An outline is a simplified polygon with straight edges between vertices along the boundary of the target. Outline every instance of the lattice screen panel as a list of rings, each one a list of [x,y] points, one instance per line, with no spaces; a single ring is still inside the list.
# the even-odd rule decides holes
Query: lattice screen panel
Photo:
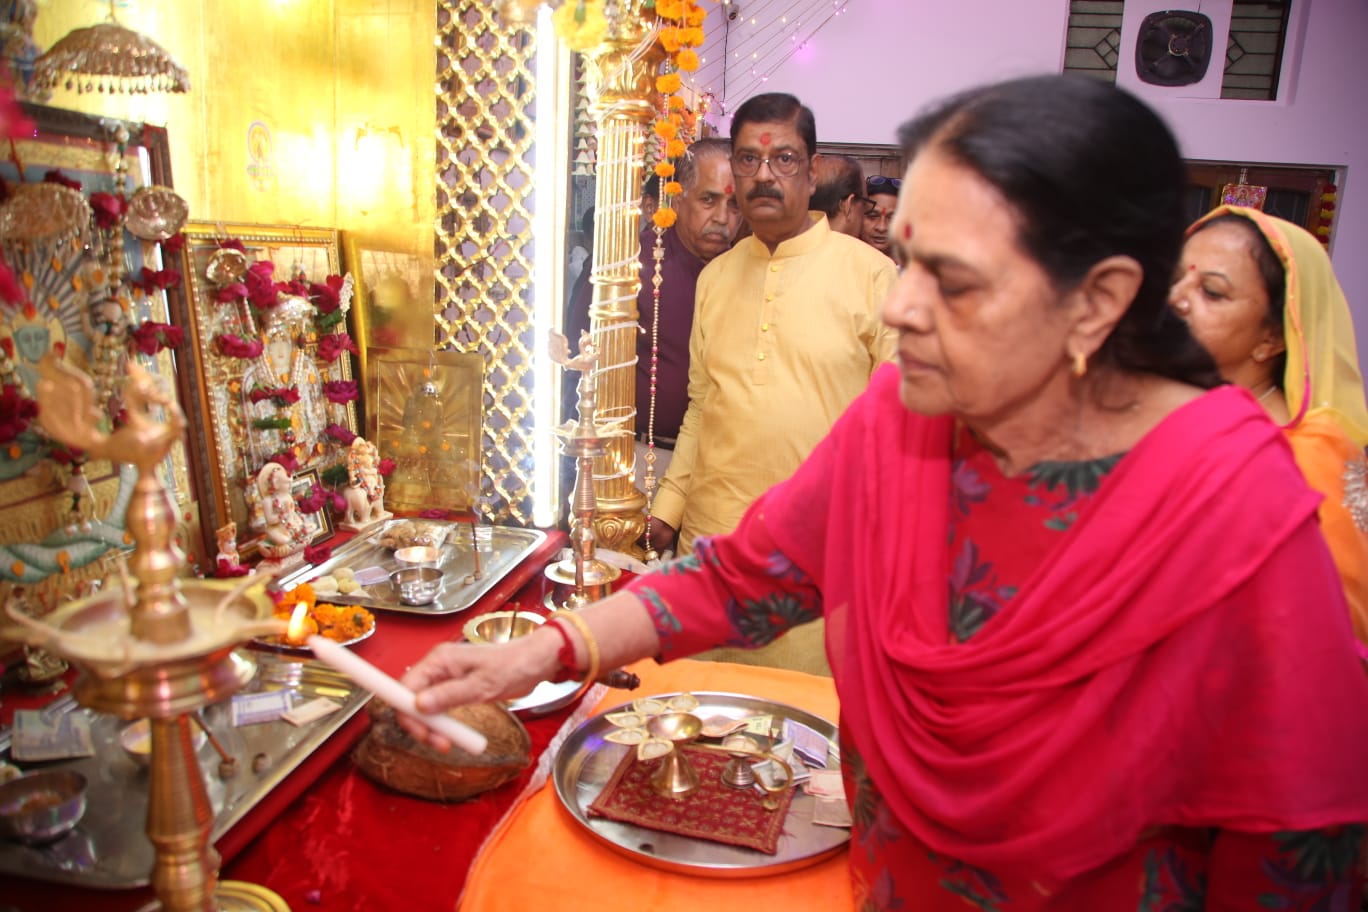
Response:
[[[479,353],[485,358],[483,456],[480,496],[494,521],[530,524],[533,509],[529,485],[532,474],[532,262],[533,122],[535,115],[534,32],[501,22],[489,0],[440,0],[438,7],[436,272],[437,276],[436,348]]]

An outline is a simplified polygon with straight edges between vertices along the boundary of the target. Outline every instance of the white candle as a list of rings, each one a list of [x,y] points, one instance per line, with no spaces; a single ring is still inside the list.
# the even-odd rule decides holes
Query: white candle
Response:
[[[317,659],[341,672],[394,708],[418,720],[469,754],[478,755],[486,750],[487,738],[481,733],[450,716],[443,714],[427,714],[418,710],[413,691],[340,644],[318,635],[310,635],[305,642]]]

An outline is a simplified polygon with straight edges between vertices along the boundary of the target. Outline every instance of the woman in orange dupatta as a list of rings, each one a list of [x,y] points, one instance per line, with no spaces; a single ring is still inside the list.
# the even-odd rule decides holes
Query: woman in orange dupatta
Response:
[[[1368,414],[1350,310],[1323,246],[1304,228],[1254,209],[1222,205],[1190,227],[1179,278],[1172,288],[1171,303],[1214,357],[1224,378],[1249,390],[1280,425],[1310,486],[1324,496],[1318,511],[1321,526],[1343,582],[1356,638],[1368,645],[1368,493],[1365,489],[1364,445],[1368,443]]]
[[[1316,503],[1277,429],[1245,391],[1220,385],[1215,364],[1167,302],[1182,243],[1184,167],[1171,133],[1148,107],[1113,85],[1044,76],[989,86],[956,98],[904,128],[909,161],[891,237],[903,271],[883,310],[900,335],[898,365],[884,367],[793,477],[757,500],[733,534],[699,541],[694,553],[531,635],[499,646],[439,645],[404,677],[424,711],[519,694],[543,678],[655,656],[668,660],[718,645],[760,646],[803,621],[826,617],[826,648],[841,704],[841,759],[853,820],[849,862],[856,908],[894,910],[1355,909],[1362,893],[1357,868],[1368,810],[1368,678],[1361,672],[1337,574],[1316,522]],[[410,719],[405,727],[438,748],[446,741]]]

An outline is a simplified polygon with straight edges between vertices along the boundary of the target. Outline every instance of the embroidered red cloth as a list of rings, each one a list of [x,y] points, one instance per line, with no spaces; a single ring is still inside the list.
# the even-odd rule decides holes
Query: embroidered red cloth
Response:
[[[694,791],[681,798],[664,797],[653,789],[649,779],[667,759],[639,762],[633,750],[626,754],[598,797],[589,807],[589,813],[655,830],[754,849],[771,855],[775,854],[793,796],[792,788],[777,794],[780,806],[772,811],[762,807],[763,796],[753,789],[736,789],[721,783],[721,772],[730,759],[727,754],[699,747],[683,747],[684,755],[699,776],[700,784]]]

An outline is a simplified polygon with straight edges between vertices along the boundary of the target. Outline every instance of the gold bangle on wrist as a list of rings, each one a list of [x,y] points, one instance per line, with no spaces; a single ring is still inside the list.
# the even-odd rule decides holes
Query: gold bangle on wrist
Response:
[[[599,674],[601,658],[598,645],[587,622],[575,612],[560,610],[549,615],[548,622],[563,618],[574,627],[584,641],[587,659],[587,666],[579,695],[592,686]]]

